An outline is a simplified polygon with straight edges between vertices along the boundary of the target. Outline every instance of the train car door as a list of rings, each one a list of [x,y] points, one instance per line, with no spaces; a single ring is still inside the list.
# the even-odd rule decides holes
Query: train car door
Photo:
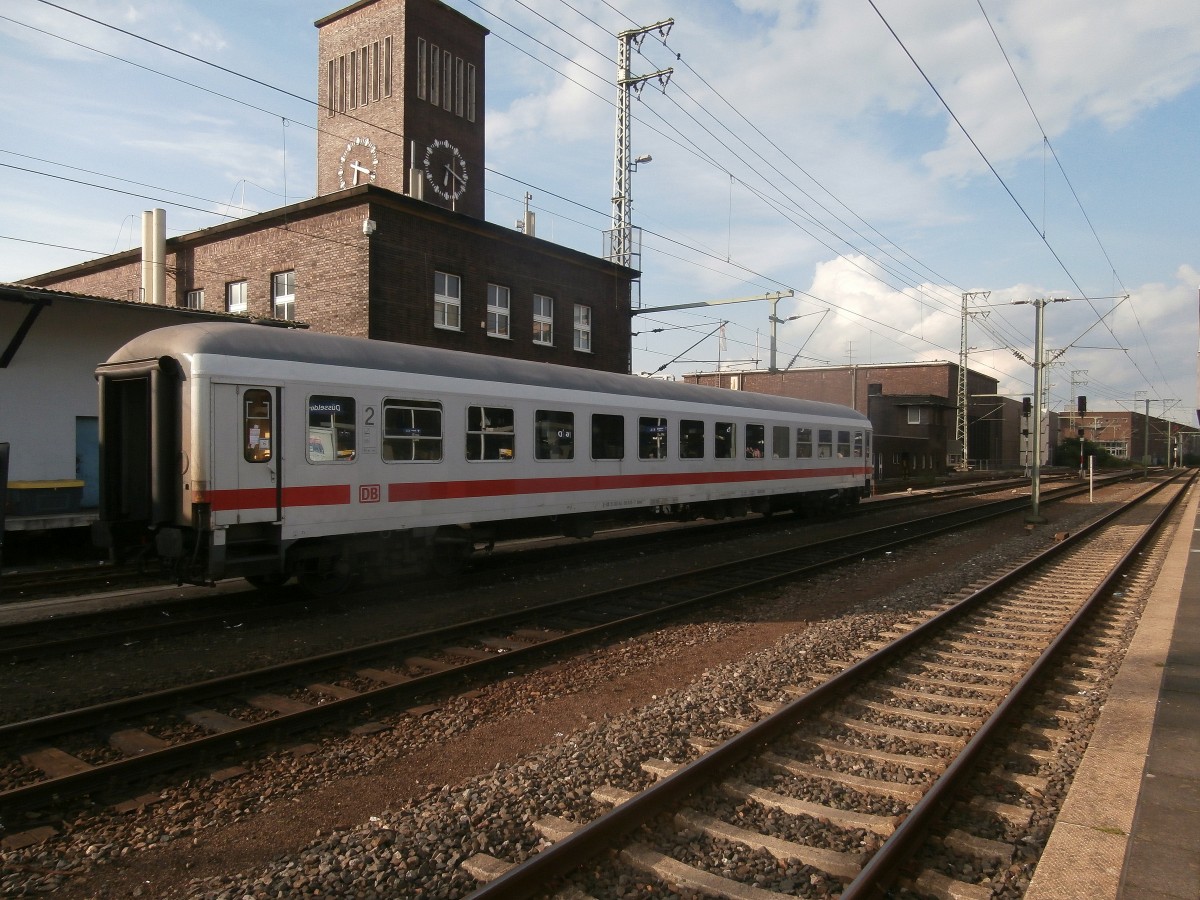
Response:
[[[215,524],[236,524],[280,521],[282,495],[279,402],[280,387],[276,386],[252,386],[213,382],[212,419],[214,437],[212,478]]]

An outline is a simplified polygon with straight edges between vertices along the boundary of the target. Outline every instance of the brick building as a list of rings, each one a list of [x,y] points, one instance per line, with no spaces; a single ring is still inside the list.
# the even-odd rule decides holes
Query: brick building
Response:
[[[1197,429],[1173,421],[1130,410],[1077,412],[1072,410],[1059,414],[1058,440],[1076,439],[1082,429],[1084,441],[1097,445],[1117,459],[1139,464],[1147,460],[1152,465],[1180,465],[1184,455],[1195,453]]]
[[[484,44],[486,29],[437,0],[360,0],[318,21],[316,197],[303,202],[166,240],[165,212],[155,209],[143,223],[143,247],[0,286],[0,339],[9,349],[0,365],[0,395],[40,412],[34,424],[0,434],[0,442],[12,444],[10,477],[28,497],[52,496],[66,485],[80,493],[86,519],[97,488],[87,462],[96,456],[95,367],[135,334],[179,320],[213,318],[290,320],[321,331],[616,372],[629,371],[632,270],[537,238],[527,222],[522,232],[484,221]],[[30,516],[30,528],[79,523]],[[50,311],[30,316],[30,296]]]
[[[706,373],[684,376],[688,382],[850,405],[870,418],[875,430],[875,478],[888,479],[942,474],[960,464],[961,450],[956,439],[956,416],[959,366],[953,363],[933,362],[890,365],[826,367],[775,372],[763,371]],[[1012,425],[1020,416],[1020,401],[997,396],[997,380],[967,369],[969,464],[981,468],[1021,466],[1020,428]]]
[[[326,194],[368,182],[482,219],[484,215],[484,40],[488,30],[437,0],[362,0],[318,20],[318,102],[317,193]]]
[[[530,236],[367,184],[165,241],[166,304],[300,320],[321,331],[626,373],[630,346],[629,314],[631,270]],[[125,300],[139,300],[142,287],[142,251],[134,250],[27,279],[30,285]]]
[[[630,289],[635,271],[484,220],[484,41],[486,29],[437,0],[361,0],[319,20],[317,198],[167,240],[159,252],[165,276],[164,304],[301,320],[315,330],[624,373],[630,358]],[[25,279],[29,285],[126,300],[143,299],[143,248]]]

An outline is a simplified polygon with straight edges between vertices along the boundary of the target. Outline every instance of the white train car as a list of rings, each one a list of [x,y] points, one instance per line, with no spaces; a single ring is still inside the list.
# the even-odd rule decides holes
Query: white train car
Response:
[[[836,405],[296,330],[218,323],[180,325],[147,333],[131,341],[97,369],[100,391],[102,500],[96,540],[121,559],[139,548],[170,563],[181,582],[207,583],[231,575],[269,584],[295,576],[316,592],[340,589],[353,574],[428,565],[452,570],[480,546],[538,528],[584,538],[603,520],[653,515],[714,518],[853,503],[870,493],[871,427],[865,415]]]

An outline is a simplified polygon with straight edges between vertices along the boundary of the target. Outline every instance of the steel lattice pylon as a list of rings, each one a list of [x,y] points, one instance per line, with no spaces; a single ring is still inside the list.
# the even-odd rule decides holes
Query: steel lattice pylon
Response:
[[[632,268],[634,249],[631,209],[631,177],[634,166],[631,147],[631,100],[650,79],[658,79],[664,91],[673,71],[669,68],[638,77],[631,74],[631,61],[633,52],[638,49],[647,34],[655,31],[664,43],[673,25],[673,19],[667,19],[645,27],[623,31],[618,36],[618,57],[616,143],[612,205],[612,225],[609,235],[607,259]]]

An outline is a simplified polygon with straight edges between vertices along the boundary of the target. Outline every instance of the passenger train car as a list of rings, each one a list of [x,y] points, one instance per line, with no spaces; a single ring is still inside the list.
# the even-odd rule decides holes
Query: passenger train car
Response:
[[[867,417],[842,406],[452,351],[236,323],[178,325],[153,331],[132,340],[98,368],[101,426],[101,512],[96,541],[122,559],[134,552],[152,552],[169,564],[181,582],[205,583],[240,575],[257,584],[280,583],[294,575],[316,592],[340,590],[354,573],[384,574],[415,566],[452,570],[481,546],[535,529],[586,538],[604,520],[642,516],[713,518],[855,503],[870,492],[872,431]]]

